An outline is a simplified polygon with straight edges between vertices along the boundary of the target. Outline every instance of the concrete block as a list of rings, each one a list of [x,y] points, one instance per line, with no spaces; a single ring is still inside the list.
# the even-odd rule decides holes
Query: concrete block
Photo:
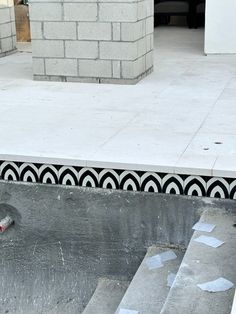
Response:
[[[33,58],[33,73],[39,75],[45,75],[44,59],[42,58]]]
[[[12,37],[8,37],[6,38],[2,38],[1,41],[1,48],[2,52],[8,52],[14,49],[13,43],[13,39]]]
[[[120,41],[121,39],[121,23],[112,23],[112,37],[113,41]]]
[[[122,78],[126,78],[133,79],[144,73],[146,70],[146,61],[145,56],[142,57],[134,61],[122,61]]]
[[[11,36],[16,36],[16,25],[15,20],[12,20],[11,23]]]
[[[1,8],[0,6],[0,24],[8,23],[11,19],[10,11],[8,7],[3,7]]]
[[[96,21],[97,19],[98,12],[97,7],[97,3],[85,3],[87,2],[82,3],[78,3],[78,0],[77,3],[64,3],[64,20],[67,21]]]
[[[76,27],[77,27],[75,22],[65,22],[61,21],[59,22],[44,22],[44,38],[47,39],[76,39],[77,35],[76,34]]]
[[[111,84],[115,85],[113,84],[122,85],[133,85],[137,84],[140,79],[139,78],[137,79],[130,79],[114,78],[101,78],[99,81],[100,84]]]
[[[137,42],[132,43],[130,42],[101,42],[100,45],[100,58],[102,59],[117,60],[133,60],[137,58]]]
[[[147,50],[147,37],[145,37],[141,38],[141,39],[137,41],[138,53],[138,57],[140,57],[146,54]],[[148,38],[148,44],[150,44],[150,38]]]
[[[45,2],[47,3],[41,2],[30,2],[29,10],[30,18],[31,21],[61,21],[62,19],[62,3],[54,2],[56,3],[50,2]]]
[[[145,31],[146,25],[146,21],[144,20],[142,20],[135,23],[122,23],[121,26],[121,40],[124,41],[135,41],[145,36],[146,30]]]
[[[12,21],[15,20],[15,9],[14,5],[10,7],[10,16]]]
[[[148,35],[144,38],[146,38],[146,52],[148,52],[152,50],[153,48],[153,36],[152,35]]]
[[[113,78],[121,78],[121,61],[112,61],[112,74]]]
[[[152,68],[153,66],[153,51],[148,52],[145,56],[146,62],[146,70],[148,70]]]
[[[154,14],[154,1],[152,0],[146,0],[138,2],[138,7],[137,12],[138,10],[137,16],[138,14],[138,20],[144,19],[148,17],[152,17]]]
[[[0,7],[0,8],[3,7],[7,7],[14,6],[14,1],[12,0],[1,0]]]
[[[112,68],[111,61],[103,60],[79,60],[79,75],[83,77],[98,77],[98,78],[102,77],[106,78],[108,77],[112,77]]]
[[[13,50],[17,49],[16,48],[16,44],[17,40],[16,39],[16,35],[14,35],[12,36]]]
[[[78,72],[77,61],[76,59],[59,59],[53,58],[55,59],[46,59],[45,62],[46,75],[71,76],[78,76]]]
[[[98,42],[94,41],[65,41],[65,57],[68,58],[78,58],[93,59],[97,59],[98,57]]]
[[[154,19],[152,15],[150,18],[149,16],[146,20],[146,34],[152,34],[154,31]]]
[[[55,40],[46,40],[48,41],[42,40],[33,40],[32,43],[32,51],[33,57],[64,57],[64,48],[63,41]]]
[[[34,80],[41,81],[50,81],[61,82],[65,82],[67,77],[60,76],[50,75],[35,75],[37,74],[33,75]]]
[[[16,36],[16,27],[15,20],[11,22],[12,31],[12,35],[15,36]]]
[[[150,37],[151,45],[151,46],[152,51],[154,47],[154,40],[153,33]]]
[[[12,34],[12,24],[10,20],[8,23],[0,24],[0,38],[10,37]]]
[[[111,25],[111,23],[90,22],[80,22],[82,23],[78,23],[78,39],[91,40],[111,40],[112,38]]]
[[[137,2],[127,3],[123,3],[115,2],[113,3],[100,3],[99,6],[99,21],[114,22],[136,22],[138,17],[137,16]]]
[[[67,82],[72,82],[87,83],[98,83],[96,84],[100,83],[99,78],[82,77],[77,76],[79,77],[68,77],[66,78]]]
[[[31,22],[30,26],[31,30],[31,35],[33,39],[43,39],[43,26],[41,22]]]

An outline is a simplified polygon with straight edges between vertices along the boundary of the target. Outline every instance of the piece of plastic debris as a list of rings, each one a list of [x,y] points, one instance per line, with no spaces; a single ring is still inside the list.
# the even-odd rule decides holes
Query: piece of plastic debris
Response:
[[[226,291],[230,289],[234,286],[234,284],[228,280],[224,278],[221,277],[213,281],[208,282],[201,284],[197,284],[198,287],[202,290],[210,292],[221,292]]]
[[[204,223],[200,222],[197,223],[191,228],[198,231],[208,232],[212,232],[215,227],[215,225],[211,224]]]
[[[199,238],[194,239],[194,241],[205,244],[214,248],[216,248],[222,245],[224,242],[214,237],[204,236],[206,235],[202,235],[198,237]]]
[[[172,273],[169,273],[167,277],[167,286],[170,287],[172,286],[174,281],[176,277],[176,274]]]
[[[160,255],[159,254],[154,256],[153,256],[146,259],[146,265],[148,266],[149,270],[150,270],[162,267],[164,266],[161,259]]]
[[[184,262],[180,265],[183,267],[188,267],[190,266],[186,263]]]
[[[164,263],[164,262],[178,258],[177,257],[177,256],[173,251],[169,250],[169,251],[164,252],[160,254],[161,261]]]
[[[6,231],[9,227],[11,225],[15,222],[14,221],[10,216],[6,216],[5,218],[0,221],[0,233],[2,233]]]
[[[119,314],[138,314],[138,311],[134,310],[124,309],[120,309],[119,312]]]
[[[164,264],[163,263],[167,261],[172,260],[177,258],[176,254],[172,251],[171,250],[153,256],[146,259],[146,263],[149,269],[149,270],[159,268],[164,266]]]

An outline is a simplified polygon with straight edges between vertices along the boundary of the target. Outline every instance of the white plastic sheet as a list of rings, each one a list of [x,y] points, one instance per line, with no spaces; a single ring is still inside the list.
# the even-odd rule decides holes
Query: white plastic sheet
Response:
[[[214,248],[216,248],[222,245],[224,242],[214,237],[204,236],[206,235],[203,235],[199,236],[200,237],[194,239],[194,241],[205,244]]]
[[[169,250],[169,251],[164,252],[160,254],[161,261],[164,263],[165,262],[171,260],[178,258],[177,257],[175,253],[173,251]]]
[[[153,256],[146,259],[146,263],[148,267],[150,270],[153,269],[159,268],[164,266],[164,263],[170,260],[176,259],[177,258],[176,254],[172,251],[171,250]]]
[[[195,224],[192,228],[193,229],[199,231],[208,232],[212,232],[215,227],[215,225],[206,223],[199,222]]]
[[[170,287],[172,286],[174,281],[176,277],[176,274],[172,273],[169,273],[167,277],[167,286]]]
[[[183,267],[188,267],[190,266],[186,263],[184,262],[180,265]]]
[[[234,286],[234,284],[228,280],[224,278],[221,277],[217,279],[216,280],[200,284],[197,284],[197,286],[201,289],[205,291],[212,292],[219,292],[226,291],[230,289]]]
[[[146,265],[148,266],[149,270],[150,270],[162,267],[164,266],[161,259],[160,255],[156,255],[151,257],[150,257],[146,259]]]

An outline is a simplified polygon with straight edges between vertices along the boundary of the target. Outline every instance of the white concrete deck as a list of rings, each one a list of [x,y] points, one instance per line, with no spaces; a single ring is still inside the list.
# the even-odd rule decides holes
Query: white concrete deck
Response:
[[[31,65],[31,53],[22,52],[0,59],[0,160],[23,161],[110,168],[136,170],[157,171],[171,173],[235,177],[236,173],[236,56],[203,56],[203,30],[191,30],[183,28],[163,27],[155,30],[155,66],[154,73],[135,86],[104,85],[51,82],[37,82],[32,80]],[[219,141],[223,144],[214,144]]]

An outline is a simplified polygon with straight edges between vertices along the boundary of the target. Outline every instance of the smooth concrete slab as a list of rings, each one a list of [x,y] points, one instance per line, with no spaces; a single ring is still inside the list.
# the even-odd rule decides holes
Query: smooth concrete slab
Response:
[[[164,304],[170,289],[167,285],[167,278],[170,273],[176,274],[177,273],[183,257],[184,251],[174,249],[166,248],[162,248],[153,246],[149,248],[147,253],[129,286],[117,309],[116,313],[119,314],[120,309],[126,309],[135,310],[142,314],[156,314],[160,312]],[[149,269],[146,263],[148,258],[164,252],[168,251],[171,250],[177,255],[176,259],[166,262],[163,267],[154,269]]]
[[[200,175],[236,177],[236,171],[233,161],[236,155],[235,100],[236,56],[207,56],[203,55],[204,29],[191,30],[180,27],[160,27],[155,29],[154,52],[155,67],[153,74],[135,86],[127,86],[48,82],[33,82],[32,77],[32,58],[26,46],[18,48],[25,51],[0,60],[0,132],[5,135],[0,137],[0,159],[4,160],[46,163],[68,165],[135,170],[154,171]],[[214,142],[223,142],[219,146]]]
[[[186,252],[175,281],[171,289],[161,314],[180,314],[184,313],[199,314],[205,313],[212,314],[218,313],[223,314],[230,314],[234,297],[235,288],[222,292],[211,293],[206,291],[203,291],[196,285],[215,280],[222,277],[230,281],[235,285],[236,283],[236,230],[235,226],[236,218],[236,211],[221,211],[209,210],[204,213],[199,221],[215,225],[215,229],[209,233],[205,232],[195,231]],[[193,240],[201,235],[205,235],[214,237],[226,243],[216,249]]]
[[[114,314],[115,311],[120,302],[128,287],[129,283],[128,281],[123,281],[113,280],[105,278],[100,278],[98,284],[98,285],[93,295],[88,304],[83,312],[83,314],[99,314],[97,313],[106,314]]]

